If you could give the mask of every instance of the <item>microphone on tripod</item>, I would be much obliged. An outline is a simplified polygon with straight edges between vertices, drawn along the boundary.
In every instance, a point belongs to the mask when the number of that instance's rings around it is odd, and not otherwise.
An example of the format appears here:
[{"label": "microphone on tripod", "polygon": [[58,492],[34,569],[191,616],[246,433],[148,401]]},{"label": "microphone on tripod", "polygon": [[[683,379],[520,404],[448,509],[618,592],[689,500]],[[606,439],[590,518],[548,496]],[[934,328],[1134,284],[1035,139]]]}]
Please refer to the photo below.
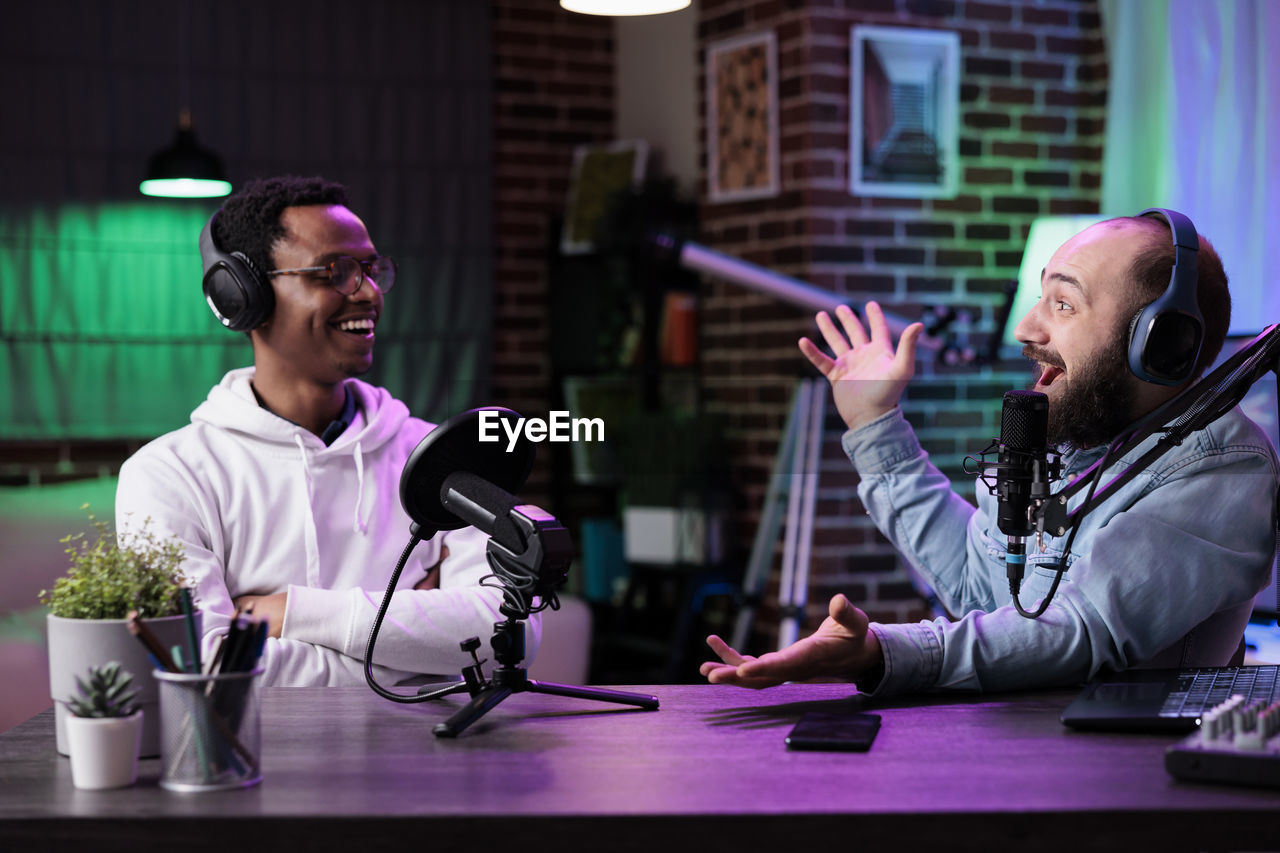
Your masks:
[{"label": "microphone on tripod", "polygon": [[[455,737],[512,693],[533,692],[657,709],[657,697],[606,689],[557,684],[530,679],[522,664],[525,654],[523,619],[547,607],[558,608],[557,590],[565,583],[573,549],[568,531],[549,513],[533,505],[521,504],[513,494],[526,480],[534,460],[534,447],[527,439],[504,451],[498,443],[480,441],[481,412],[518,423],[519,415],[507,408],[475,409],[456,415],[429,432],[407,459],[400,481],[400,501],[411,522],[411,539],[394,571],[370,633],[365,654],[365,681],[379,696],[404,704],[424,701],[466,690],[472,700],[432,730],[439,737]],[[493,574],[480,581],[496,580],[504,599],[499,609],[505,620],[495,623],[490,645],[499,665],[487,679],[476,651],[481,647],[478,636],[460,641],[461,650],[471,654],[474,663],[463,668],[463,681],[423,687],[416,696],[396,694],[376,683],[372,669],[376,639],[404,565],[416,544],[440,531],[458,529],[470,525],[490,536],[485,555]]]},{"label": "microphone on tripod", "polygon": [[1048,402],[1046,394],[1025,390],[1011,390],[1003,395],[998,460],[995,465],[996,479],[992,494],[997,497],[997,526],[1008,538],[1006,569],[1012,595],[1016,599],[1024,575],[1026,558],[1025,538],[1038,530],[1032,513],[1049,497],[1049,479],[1058,475],[1060,467],[1056,458],[1050,461],[1047,443],[1048,417]]}]

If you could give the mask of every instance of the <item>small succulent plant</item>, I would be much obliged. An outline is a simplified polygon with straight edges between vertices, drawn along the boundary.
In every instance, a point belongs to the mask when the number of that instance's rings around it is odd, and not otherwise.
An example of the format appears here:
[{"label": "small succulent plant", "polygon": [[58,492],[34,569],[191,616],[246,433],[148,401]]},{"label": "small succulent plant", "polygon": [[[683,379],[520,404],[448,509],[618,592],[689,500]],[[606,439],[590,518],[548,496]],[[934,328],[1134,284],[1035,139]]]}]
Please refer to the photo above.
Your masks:
[{"label": "small succulent plant", "polygon": [[115,660],[100,666],[90,666],[87,681],[79,676],[75,679],[80,692],[80,696],[69,698],[68,708],[74,716],[102,718],[131,716],[137,709],[135,702],[137,688],[131,688],[132,675],[121,668],[121,664]]}]

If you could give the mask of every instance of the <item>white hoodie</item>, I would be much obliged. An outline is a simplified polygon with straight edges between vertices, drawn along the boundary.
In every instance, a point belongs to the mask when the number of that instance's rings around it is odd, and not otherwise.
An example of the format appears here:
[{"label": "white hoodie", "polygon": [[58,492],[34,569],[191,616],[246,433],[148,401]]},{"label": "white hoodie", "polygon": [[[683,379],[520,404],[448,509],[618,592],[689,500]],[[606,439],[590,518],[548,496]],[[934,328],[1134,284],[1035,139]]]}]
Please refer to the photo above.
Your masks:
[{"label": "white hoodie", "polygon": [[[187,548],[183,571],[192,582],[203,617],[202,658],[207,660],[234,612],[234,597],[289,592],[281,638],[269,640],[262,660],[265,684],[296,686],[364,684],[363,661],[369,633],[392,572],[410,538],[410,522],[399,501],[399,482],[405,459],[433,426],[410,416],[407,407],[384,390],[353,379],[346,380],[358,410],[350,426],[328,447],[315,435],[259,406],[250,386],[253,367],[230,371],[193,413],[191,424],[144,445],[121,469],[116,504],[117,529],[124,536],[150,518],[150,529],[164,538],[175,534]],[[478,584],[490,571],[484,556],[488,538],[473,527],[439,534],[417,545],[405,566],[375,645],[375,676],[385,685],[418,674],[456,676],[472,659],[458,647],[461,640],[478,635],[486,648],[495,622],[502,621],[500,589]],[[448,547],[436,590],[413,590],[440,558],[442,544]],[[540,638],[540,620],[536,615],[526,622],[527,663],[531,662]]]}]

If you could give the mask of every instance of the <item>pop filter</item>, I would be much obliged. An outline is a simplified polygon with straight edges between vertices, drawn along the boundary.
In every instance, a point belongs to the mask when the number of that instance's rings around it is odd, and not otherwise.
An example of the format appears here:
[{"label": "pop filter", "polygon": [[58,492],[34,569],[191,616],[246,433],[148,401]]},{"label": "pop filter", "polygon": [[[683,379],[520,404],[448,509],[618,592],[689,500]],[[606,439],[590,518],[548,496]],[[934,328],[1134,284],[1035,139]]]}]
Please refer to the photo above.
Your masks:
[{"label": "pop filter", "polygon": [[[427,539],[437,531],[458,529],[472,523],[446,508],[442,496],[445,480],[456,474],[470,474],[507,493],[513,493],[521,487],[529,475],[536,453],[536,447],[520,433],[511,447],[509,435],[516,432],[522,418],[514,411],[500,407],[484,407],[463,412],[450,418],[427,434],[410,455],[403,469],[400,484],[401,504],[413,522],[422,529],[421,536]],[[486,420],[501,438],[496,441],[480,441],[481,412],[490,412]],[[498,426],[500,421],[510,424],[509,430]]]}]

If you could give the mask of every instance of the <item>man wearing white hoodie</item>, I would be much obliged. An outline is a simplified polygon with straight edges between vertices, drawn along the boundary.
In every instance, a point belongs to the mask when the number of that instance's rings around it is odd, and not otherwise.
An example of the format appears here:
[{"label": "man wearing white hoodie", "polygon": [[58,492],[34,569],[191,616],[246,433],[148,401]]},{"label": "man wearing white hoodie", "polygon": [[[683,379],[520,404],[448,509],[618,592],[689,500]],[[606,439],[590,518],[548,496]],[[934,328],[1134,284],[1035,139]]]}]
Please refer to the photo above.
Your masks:
[{"label": "man wearing white hoodie", "polygon": [[[251,182],[227,200],[202,238],[206,299],[226,326],[249,333],[255,366],[230,371],[192,414],[191,424],[148,443],[122,466],[116,499],[117,528],[126,536],[149,519],[153,533],[177,536],[187,548],[184,571],[193,582],[203,620],[202,657],[210,655],[236,609],[252,603],[256,615],[269,619],[269,638],[262,660],[265,684],[298,686],[363,684],[366,641],[390,576],[411,533],[397,493],[405,459],[433,426],[410,415],[403,402],[355,377],[369,370],[385,293],[395,282],[395,263],[378,254],[362,221],[348,208],[346,187],[318,178],[281,177]],[[458,646],[469,636],[489,637],[500,615],[500,589],[479,583],[490,572],[485,559],[486,536],[471,527],[436,535],[418,545],[402,574],[376,644],[374,673],[384,685],[422,674],[455,675],[472,660]],[[220,289],[208,273],[216,258],[230,259],[240,276],[235,294]],[[528,620],[527,649],[530,660],[539,645],[539,619]]]}]

